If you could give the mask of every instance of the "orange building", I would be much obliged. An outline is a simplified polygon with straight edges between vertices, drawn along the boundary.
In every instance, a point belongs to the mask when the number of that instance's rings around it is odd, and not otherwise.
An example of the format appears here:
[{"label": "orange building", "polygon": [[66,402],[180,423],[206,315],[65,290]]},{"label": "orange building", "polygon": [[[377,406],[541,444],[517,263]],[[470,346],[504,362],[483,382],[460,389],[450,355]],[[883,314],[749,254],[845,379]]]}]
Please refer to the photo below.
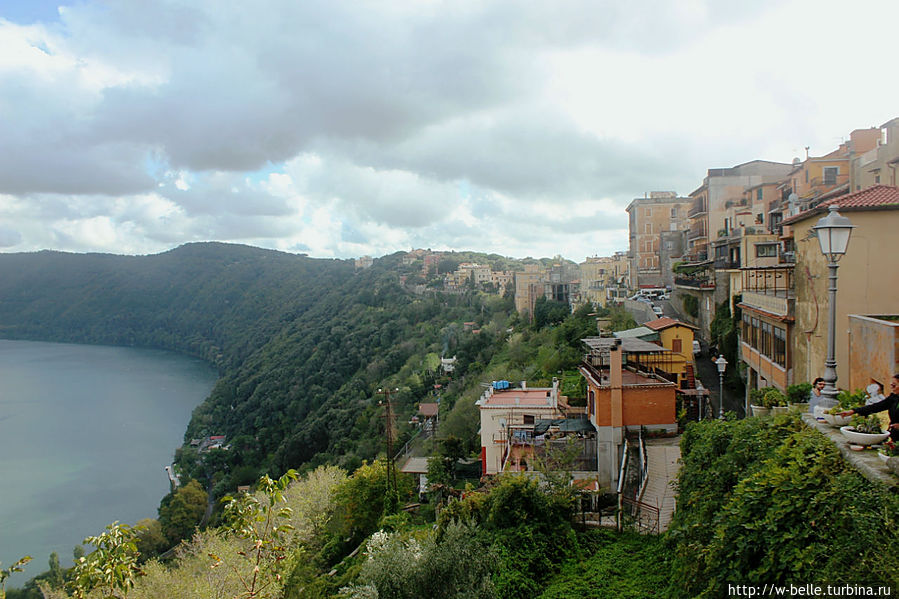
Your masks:
[{"label": "orange building", "polygon": [[579,369],[587,383],[588,395],[587,415],[597,432],[597,471],[600,487],[613,489],[617,487],[625,433],[628,430],[638,430],[642,427],[676,433],[675,384],[660,376],[657,364],[669,351],[655,344],[632,338],[623,339],[591,337],[583,340],[590,351]]}]

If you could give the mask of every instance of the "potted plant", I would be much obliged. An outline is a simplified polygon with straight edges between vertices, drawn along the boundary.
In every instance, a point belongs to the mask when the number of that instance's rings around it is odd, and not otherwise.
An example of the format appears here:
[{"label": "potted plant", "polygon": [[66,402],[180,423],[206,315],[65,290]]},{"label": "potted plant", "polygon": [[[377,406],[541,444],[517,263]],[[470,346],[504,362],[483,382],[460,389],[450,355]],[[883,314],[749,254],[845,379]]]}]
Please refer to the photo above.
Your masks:
[{"label": "potted plant", "polygon": [[850,443],[857,445],[866,446],[873,445],[881,442],[889,437],[889,433],[881,431],[881,426],[879,418],[875,415],[871,415],[867,417],[854,415],[848,426],[844,426],[840,428],[841,433],[846,436]]},{"label": "potted plant", "polygon": [[823,412],[823,417],[827,423],[834,427],[838,428],[850,424],[851,420],[851,417],[844,417],[839,415],[848,409],[848,408],[838,405]]},{"label": "potted plant", "polygon": [[769,413],[770,409],[763,405],[763,400],[766,390],[767,389],[752,389],[749,393],[750,405],[751,411],[753,416],[762,416]]},{"label": "potted plant", "polygon": [[777,389],[769,388],[765,393],[762,399],[763,405],[768,408],[774,413],[785,413],[788,411],[787,402],[787,397]]},{"label": "potted plant", "polygon": [[789,385],[786,390],[786,394],[789,402],[789,407],[801,411],[807,411],[812,385],[808,382],[799,384]]}]

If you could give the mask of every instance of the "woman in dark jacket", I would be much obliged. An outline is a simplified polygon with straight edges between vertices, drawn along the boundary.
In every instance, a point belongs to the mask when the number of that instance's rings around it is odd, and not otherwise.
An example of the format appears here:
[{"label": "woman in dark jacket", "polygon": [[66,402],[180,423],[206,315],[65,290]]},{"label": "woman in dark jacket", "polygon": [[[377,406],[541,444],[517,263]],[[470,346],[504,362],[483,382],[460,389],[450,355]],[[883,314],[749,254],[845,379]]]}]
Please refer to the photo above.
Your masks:
[{"label": "woman in dark jacket", "polygon": [[849,416],[855,414],[865,416],[887,410],[890,418],[889,432],[892,440],[899,442],[899,373],[893,375],[890,384],[891,394],[884,399],[878,402],[843,412],[842,416]]}]

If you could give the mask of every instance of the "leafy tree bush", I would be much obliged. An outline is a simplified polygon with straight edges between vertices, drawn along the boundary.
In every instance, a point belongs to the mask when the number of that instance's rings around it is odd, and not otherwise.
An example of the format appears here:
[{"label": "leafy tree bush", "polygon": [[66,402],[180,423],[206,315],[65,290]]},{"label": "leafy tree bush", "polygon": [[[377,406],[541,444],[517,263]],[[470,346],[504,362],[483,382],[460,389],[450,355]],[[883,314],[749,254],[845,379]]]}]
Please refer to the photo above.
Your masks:
[{"label": "leafy tree bush", "polygon": [[682,304],[685,312],[690,316],[694,318],[698,317],[699,313],[699,302],[697,297],[689,294],[683,295]]},{"label": "leafy tree bush", "polygon": [[899,537],[895,533],[899,512],[899,499],[885,488],[867,480],[847,465],[832,442],[816,431],[804,426],[797,417],[787,415],[771,419],[694,423],[689,426],[682,442],[683,465],[678,481],[679,491],[678,508],[668,534],[668,542],[672,556],[669,595],[675,597],[725,597],[728,583],[738,580],[746,584],[815,584],[865,582],[888,584],[895,588],[899,581],[899,572],[882,557],[899,551]]},{"label": "leafy tree bush", "polygon": [[198,481],[191,480],[163,498],[159,510],[159,522],[163,533],[171,546],[191,536],[207,510],[207,494]]}]

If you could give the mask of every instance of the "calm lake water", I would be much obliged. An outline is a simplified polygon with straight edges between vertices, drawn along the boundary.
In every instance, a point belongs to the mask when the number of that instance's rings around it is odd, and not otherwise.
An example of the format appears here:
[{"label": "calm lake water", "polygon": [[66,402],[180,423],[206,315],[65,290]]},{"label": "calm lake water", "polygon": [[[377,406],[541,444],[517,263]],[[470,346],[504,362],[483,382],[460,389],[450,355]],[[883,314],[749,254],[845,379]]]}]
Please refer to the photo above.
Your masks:
[{"label": "calm lake water", "polygon": [[132,525],[141,518],[156,517],[158,502],[170,490],[164,467],[171,462],[175,448],[180,445],[192,411],[210,393],[218,374],[204,362],[169,352],[142,349],[0,340],[0,560],[4,568],[26,553],[34,558],[24,573],[11,578],[12,586],[19,586],[32,576],[47,570],[48,555],[55,550],[64,566],[71,565],[73,547],[86,537],[97,534],[115,519]]}]

